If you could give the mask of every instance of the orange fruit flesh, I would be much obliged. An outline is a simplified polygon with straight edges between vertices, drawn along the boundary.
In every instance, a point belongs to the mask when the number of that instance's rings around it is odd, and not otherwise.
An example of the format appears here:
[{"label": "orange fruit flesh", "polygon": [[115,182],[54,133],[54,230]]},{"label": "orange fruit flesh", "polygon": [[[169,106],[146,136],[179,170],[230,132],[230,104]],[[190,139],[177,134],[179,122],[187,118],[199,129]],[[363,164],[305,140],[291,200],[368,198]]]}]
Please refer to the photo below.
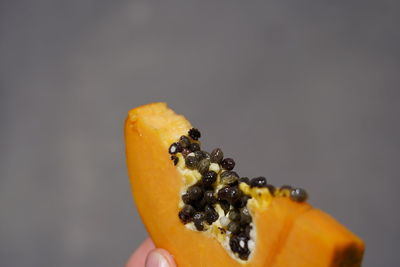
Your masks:
[{"label": "orange fruit flesh", "polygon": [[140,215],[147,230],[157,247],[166,249],[173,255],[178,266],[208,267],[219,266],[319,266],[323,267],[346,266],[361,266],[364,247],[362,240],[357,237],[328,215],[319,210],[312,208],[308,203],[296,203],[285,197],[273,197],[266,210],[254,208],[252,212],[256,233],[256,246],[248,261],[241,263],[231,257],[216,239],[198,232],[187,229],[178,218],[181,189],[184,185],[182,176],[172,162],[168,151],[169,145],[179,139],[180,135],[185,135],[192,126],[184,117],[176,114],[163,103],[153,103],[131,110],[125,122],[125,133],[127,164],[133,195]]}]

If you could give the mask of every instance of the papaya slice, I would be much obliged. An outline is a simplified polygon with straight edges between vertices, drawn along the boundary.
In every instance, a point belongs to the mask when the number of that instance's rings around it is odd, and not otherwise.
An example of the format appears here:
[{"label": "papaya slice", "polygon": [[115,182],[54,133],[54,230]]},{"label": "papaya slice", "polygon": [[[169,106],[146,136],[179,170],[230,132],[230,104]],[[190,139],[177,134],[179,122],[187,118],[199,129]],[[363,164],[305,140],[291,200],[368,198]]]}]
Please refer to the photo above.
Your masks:
[{"label": "papaya slice", "polygon": [[174,257],[178,266],[208,267],[219,266],[251,266],[288,267],[292,266],[351,267],[361,266],[364,249],[363,241],[327,214],[310,206],[306,201],[307,195],[303,189],[286,186],[276,188],[269,184],[263,176],[252,179],[241,177],[233,170],[235,164],[233,159],[223,157],[223,152],[219,149],[213,150],[211,154],[201,150],[199,139],[201,134],[182,116],[169,109],[165,103],[153,103],[130,110],[125,123],[125,134],[127,165],[134,199],[140,215],[147,230],[157,247],[167,249]]}]

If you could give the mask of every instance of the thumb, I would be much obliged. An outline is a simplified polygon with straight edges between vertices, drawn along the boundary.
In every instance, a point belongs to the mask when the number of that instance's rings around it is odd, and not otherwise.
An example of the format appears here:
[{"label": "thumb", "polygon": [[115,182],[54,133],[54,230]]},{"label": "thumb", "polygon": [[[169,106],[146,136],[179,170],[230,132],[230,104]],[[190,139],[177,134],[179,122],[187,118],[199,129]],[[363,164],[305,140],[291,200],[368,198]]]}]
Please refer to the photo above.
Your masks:
[{"label": "thumb", "polygon": [[154,249],[147,255],[145,263],[145,267],[176,267],[176,266],[172,257],[168,252],[162,249]]}]

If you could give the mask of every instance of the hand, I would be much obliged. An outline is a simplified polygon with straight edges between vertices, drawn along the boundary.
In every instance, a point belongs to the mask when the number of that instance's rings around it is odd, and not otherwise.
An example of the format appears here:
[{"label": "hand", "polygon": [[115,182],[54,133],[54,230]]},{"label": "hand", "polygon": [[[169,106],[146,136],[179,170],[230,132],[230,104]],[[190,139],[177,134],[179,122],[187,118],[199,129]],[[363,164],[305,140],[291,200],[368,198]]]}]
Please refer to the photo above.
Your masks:
[{"label": "hand", "polygon": [[131,256],[126,265],[126,267],[177,267],[173,259],[173,256],[163,249],[157,248],[156,249],[154,244],[150,238],[147,238],[141,245]]}]

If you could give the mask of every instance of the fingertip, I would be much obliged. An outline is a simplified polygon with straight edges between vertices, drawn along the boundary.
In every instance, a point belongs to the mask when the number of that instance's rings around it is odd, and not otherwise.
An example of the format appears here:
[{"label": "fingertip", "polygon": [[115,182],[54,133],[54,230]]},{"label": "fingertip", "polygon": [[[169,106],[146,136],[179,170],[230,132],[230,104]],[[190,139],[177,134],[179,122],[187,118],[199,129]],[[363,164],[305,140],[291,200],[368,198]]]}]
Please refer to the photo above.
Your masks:
[{"label": "fingertip", "polygon": [[126,264],[126,267],[132,267],[145,266],[146,257],[150,251],[154,249],[155,245],[154,244],[150,238],[147,238],[132,255],[131,255]]},{"label": "fingertip", "polygon": [[176,265],[172,255],[167,252],[167,251],[163,249],[158,248],[151,251],[146,258],[145,267],[176,267]]}]

